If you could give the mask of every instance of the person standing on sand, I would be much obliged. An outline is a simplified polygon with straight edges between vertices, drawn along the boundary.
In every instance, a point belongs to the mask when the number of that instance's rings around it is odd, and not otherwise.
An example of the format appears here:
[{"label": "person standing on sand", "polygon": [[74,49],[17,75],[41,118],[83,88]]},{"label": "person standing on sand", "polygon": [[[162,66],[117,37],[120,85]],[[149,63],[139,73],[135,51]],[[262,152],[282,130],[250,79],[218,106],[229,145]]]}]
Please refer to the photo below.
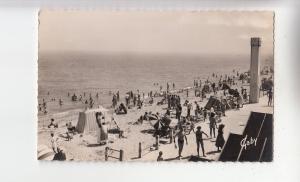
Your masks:
[{"label": "person standing on sand", "polygon": [[226,105],[224,104],[226,104],[224,100],[222,100],[221,105],[221,111],[223,116],[226,116],[225,111],[226,113]]},{"label": "person standing on sand", "polygon": [[203,101],[206,96],[204,89],[202,89],[201,96],[201,101]]},{"label": "person standing on sand", "polygon": [[117,105],[117,97],[114,93],[112,101],[113,105],[113,109],[114,107],[114,110]]},{"label": "person standing on sand", "polygon": [[215,113],[211,113],[209,118],[210,124],[209,122],[210,132],[210,136],[212,139],[212,133],[214,138],[215,138],[215,128],[217,128],[216,120],[215,115]]},{"label": "person standing on sand", "polygon": [[203,113],[204,119],[204,123],[207,118],[207,110],[208,109],[204,108]]},{"label": "person standing on sand", "polygon": [[199,113],[200,115],[200,108],[199,104],[195,101],[196,109],[194,110],[196,119],[200,118],[198,116]]},{"label": "person standing on sand", "polygon": [[179,122],[180,120],[182,109],[181,104],[177,104],[176,111],[176,120],[177,118]]},{"label": "person standing on sand", "polygon": [[167,81],[167,93],[169,93],[169,83]]},{"label": "person standing on sand", "polygon": [[272,88],[270,88],[267,93],[268,97],[268,106],[271,106],[272,105],[273,95]]},{"label": "person standing on sand", "polygon": [[193,109],[192,104],[191,102],[187,104],[187,117],[190,117],[191,110]]},{"label": "person standing on sand", "polygon": [[63,101],[60,99],[59,98],[59,102],[60,108],[63,104]]},{"label": "person standing on sand", "polygon": [[116,98],[117,98],[117,102],[119,102],[120,98],[119,91],[117,91]]},{"label": "person standing on sand", "polygon": [[178,141],[178,157],[179,159],[183,156],[182,155],[181,156],[184,145],[184,139],[186,140],[186,144],[188,145],[187,138],[185,134],[183,132],[183,128],[181,127],[179,132],[174,136],[174,140],[175,148],[177,148],[175,140],[176,136],[178,138],[177,143]]},{"label": "person standing on sand", "polygon": [[53,149],[54,153],[58,153],[57,145],[58,146],[57,144],[58,138],[55,137],[53,132],[52,134],[51,132],[51,138],[50,143],[51,141],[52,151]]},{"label": "person standing on sand", "polygon": [[198,126],[197,129],[196,133],[193,129],[193,133],[194,132],[196,136],[197,152],[198,157],[200,156],[199,154],[199,150],[201,144],[202,154],[203,152],[203,157],[206,157],[205,152],[203,140],[202,134],[206,135],[207,138],[209,136],[204,132],[201,130],[201,126]]},{"label": "person standing on sand", "polygon": [[217,152],[218,150],[218,153],[225,143],[225,140],[223,134],[223,129],[225,126],[224,124],[220,124],[218,129],[218,133],[216,141]]}]

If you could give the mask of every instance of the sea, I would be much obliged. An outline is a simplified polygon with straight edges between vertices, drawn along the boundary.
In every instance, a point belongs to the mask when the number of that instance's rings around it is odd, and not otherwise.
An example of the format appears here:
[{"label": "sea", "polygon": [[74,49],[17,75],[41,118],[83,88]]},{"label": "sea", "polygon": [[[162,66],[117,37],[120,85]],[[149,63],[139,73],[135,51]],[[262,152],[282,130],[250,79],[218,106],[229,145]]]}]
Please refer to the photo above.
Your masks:
[{"label": "sea", "polygon": [[[83,96],[87,100],[90,94],[94,98],[97,93],[100,95],[96,102],[97,105],[102,105],[107,107],[111,105],[112,93],[119,91],[122,97],[129,91],[144,93],[159,91],[161,85],[165,91],[168,82],[172,88],[174,82],[176,90],[177,89],[193,86],[194,80],[205,80],[211,78],[213,73],[219,75],[232,74],[237,71],[241,73],[249,70],[250,66],[250,56],[232,55],[217,55],[206,56],[184,55],[159,55],[112,54],[78,53],[48,53],[39,55],[38,66],[38,100],[40,104],[43,99],[50,104],[49,112],[57,112],[84,107],[84,103],[72,103],[70,96],[74,94]],[[59,98],[63,101],[63,105],[59,106],[58,102]]]}]

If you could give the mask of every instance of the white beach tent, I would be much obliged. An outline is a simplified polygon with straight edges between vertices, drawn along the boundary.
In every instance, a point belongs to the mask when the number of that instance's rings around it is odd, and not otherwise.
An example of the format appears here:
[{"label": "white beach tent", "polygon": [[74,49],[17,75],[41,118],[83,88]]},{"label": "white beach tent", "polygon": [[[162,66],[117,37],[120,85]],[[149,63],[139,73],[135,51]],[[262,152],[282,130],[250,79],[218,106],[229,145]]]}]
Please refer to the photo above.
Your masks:
[{"label": "white beach tent", "polygon": [[108,117],[108,109],[105,108],[101,106],[98,106],[98,108],[92,109],[88,109],[84,111],[79,113],[78,122],[76,127],[76,131],[80,133],[85,133],[96,132],[98,128],[98,125],[96,121],[96,117],[95,116],[96,112],[102,112],[102,113],[105,117],[105,121],[107,121]]}]

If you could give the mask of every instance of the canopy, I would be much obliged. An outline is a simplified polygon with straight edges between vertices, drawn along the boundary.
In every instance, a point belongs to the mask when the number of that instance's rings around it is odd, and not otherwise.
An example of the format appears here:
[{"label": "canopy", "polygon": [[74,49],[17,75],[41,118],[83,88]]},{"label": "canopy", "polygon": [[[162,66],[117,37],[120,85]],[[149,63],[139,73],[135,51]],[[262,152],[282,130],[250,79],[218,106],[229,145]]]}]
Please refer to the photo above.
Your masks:
[{"label": "canopy", "polygon": [[97,123],[96,120],[96,115],[95,117],[96,112],[102,112],[105,118],[105,121],[107,121],[108,113],[109,110],[101,106],[97,106],[99,107],[94,109],[89,109],[85,111],[79,113],[79,115],[78,122],[76,127],[76,131],[80,133],[84,133],[97,132],[95,131],[99,128]]}]

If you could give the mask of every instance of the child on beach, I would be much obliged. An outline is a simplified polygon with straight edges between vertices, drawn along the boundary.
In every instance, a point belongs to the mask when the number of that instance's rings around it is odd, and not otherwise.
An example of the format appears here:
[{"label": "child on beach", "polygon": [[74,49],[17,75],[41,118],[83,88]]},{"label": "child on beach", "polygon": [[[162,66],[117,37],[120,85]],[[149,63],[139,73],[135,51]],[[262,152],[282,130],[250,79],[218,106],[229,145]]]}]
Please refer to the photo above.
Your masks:
[{"label": "child on beach", "polygon": [[158,156],[157,159],[158,163],[159,161],[163,161],[163,156],[162,158],[163,153],[164,152],[160,151]]}]

